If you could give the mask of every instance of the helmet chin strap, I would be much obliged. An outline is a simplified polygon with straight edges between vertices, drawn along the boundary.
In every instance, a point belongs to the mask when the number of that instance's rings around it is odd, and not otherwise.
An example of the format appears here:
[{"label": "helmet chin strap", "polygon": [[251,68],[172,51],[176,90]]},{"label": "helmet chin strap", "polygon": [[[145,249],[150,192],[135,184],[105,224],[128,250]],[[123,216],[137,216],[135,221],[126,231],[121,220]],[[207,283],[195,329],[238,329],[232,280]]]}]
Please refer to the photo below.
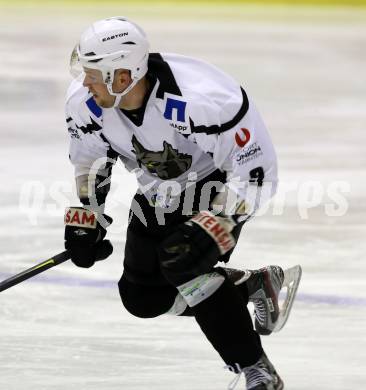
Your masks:
[{"label": "helmet chin strap", "polygon": [[108,83],[107,86],[108,91],[111,95],[115,97],[115,102],[114,100],[113,108],[114,108],[118,107],[121,101],[122,97],[132,90],[132,88],[136,85],[139,80],[138,79],[134,79],[130,85],[122,92],[121,93],[117,93],[113,92],[111,83]]}]

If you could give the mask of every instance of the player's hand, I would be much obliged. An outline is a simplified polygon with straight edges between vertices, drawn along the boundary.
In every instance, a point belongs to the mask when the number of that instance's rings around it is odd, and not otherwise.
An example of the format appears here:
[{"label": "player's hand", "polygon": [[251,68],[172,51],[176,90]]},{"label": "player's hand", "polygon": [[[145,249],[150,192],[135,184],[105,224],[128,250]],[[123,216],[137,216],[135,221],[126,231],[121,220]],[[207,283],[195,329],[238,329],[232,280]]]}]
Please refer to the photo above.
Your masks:
[{"label": "player's hand", "polygon": [[236,244],[236,238],[232,231],[236,227],[236,223],[229,217],[224,217],[216,216],[208,211],[202,211],[188,221],[178,226],[177,230],[172,233],[161,245],[160,256],[162,266],[176,271],[191,272],[198,275],[204,273],[209,272],[216,263],[226,254],[233,250]]},{"label": "player's hand", "polygon": [[99,222],[96,214],[82,207],[71,207],[66,209],[65,216],[65,249],[69,250],[73,263],[80,267],[89,268],[98,260],[105,260],[113,251],[113,246],[109,240],[104,240],[106,233],[106,227],[112,223],[112,218],[106,215],[103,216],[107,226],[103,227]]}]

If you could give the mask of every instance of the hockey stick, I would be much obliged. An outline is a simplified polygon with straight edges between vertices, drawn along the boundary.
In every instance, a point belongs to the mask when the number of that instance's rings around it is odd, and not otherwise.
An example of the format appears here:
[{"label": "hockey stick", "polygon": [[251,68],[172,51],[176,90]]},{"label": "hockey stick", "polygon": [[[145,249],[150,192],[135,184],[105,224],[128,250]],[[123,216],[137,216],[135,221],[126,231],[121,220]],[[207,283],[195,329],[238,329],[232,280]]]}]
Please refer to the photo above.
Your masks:
[{"label": "hockey stick", "polygon": [[1,292],[26,280],[53,267],[66,261],[70,259],[71,257],[68,251],[63,252],[58,254],[30,268],[7,279],[1,282],[0,283],[0,292]]}]

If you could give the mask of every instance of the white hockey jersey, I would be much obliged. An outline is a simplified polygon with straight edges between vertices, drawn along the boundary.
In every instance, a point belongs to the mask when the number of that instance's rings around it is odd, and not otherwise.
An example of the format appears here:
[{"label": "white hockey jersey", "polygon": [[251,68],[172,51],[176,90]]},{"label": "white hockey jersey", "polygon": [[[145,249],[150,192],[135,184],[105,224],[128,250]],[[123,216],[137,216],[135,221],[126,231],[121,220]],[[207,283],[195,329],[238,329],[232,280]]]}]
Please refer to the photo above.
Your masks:
[{"label": "white hockey jersey", "polygon": [[217,169],[227,172],[227,181],[232,189],[244,200],[248,201],[248,187],[242,183],[254,183],[261,186],[263,182],[271,183],[270,198],[276,190],[277,176],[277,165],[275,152],[269,135],[259,114],[245,92],[235,80],[215,67],[202,61],[179,55],[151,53],[149,57],[148,72],[157,80],[147,100],[142,123],[136,126],[119,108],[101,109],[95,102],[92,96],[82,84],[82,80],[74,80],[68,89],[66,108],[66,120],[71,139],[70,152],[70,159],[75,168],[75,176],[77,177],[95,172],[95,162],[101,158],[118,156],[129,170],[135,170],[140,188],[152,205],[159,199],[159,189],[162,183],[173,180],[180,185],[182,192],[192,172],[196,175],[197,180],[201,180]]}]

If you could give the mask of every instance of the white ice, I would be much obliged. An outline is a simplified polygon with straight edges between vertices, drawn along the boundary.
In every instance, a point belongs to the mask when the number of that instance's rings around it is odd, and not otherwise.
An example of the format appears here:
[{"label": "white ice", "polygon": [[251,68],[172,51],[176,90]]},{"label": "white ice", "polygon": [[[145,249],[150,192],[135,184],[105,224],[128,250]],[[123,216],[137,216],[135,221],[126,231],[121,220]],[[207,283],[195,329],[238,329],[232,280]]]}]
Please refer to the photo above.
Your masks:
[{"label": "white ice", "polygon": [[[4,6],[0,13],[0,104],[1,126],[0,159],[0,277],[4,279],[61,251],[63,247],[63,207],[75,203],[72,169],[68,161],[68,136],[64,122],[63,101],[68,82],[68,57],[81,31],[93,20],[112,15],[125,14],[144,26],[151,39],[153,51],[171,51],[203,58],[221,67],[239,80],[260,109],[273,137],[280,163],[281,194],[289,187],[283,212],[274,212],[274,207],[246,226],[231,262],[232,266],[254,268],[273,263],[286,267],[301,263],[305,274],[289,321],[284,330],[263,340],[264,347],[284,380],[288,390],[333,390],[366,389],[366,335],[365,239],[366,97],[366,11],[360,9],[225,7],[204,7],[100,6],[41,8]],[[116,284],[122,271],[124,238],[129,202],[135,188],[135,180],[120,168],[116,172],[108,211],[116,219],[109,235],[116,247],[111,258],[86,271],[66,263],[2,293],[0,297],[0,389],[9,390],[93,390],[142,389],[161,390],[224,390],[232,378],[232,374],[223,369],[223,363],[201,334],[193,319],[166,317],[149,320],[133,318],[121,305]],[[347,209],[343,216],[329,216],[329,205],[339,204],[330,191],[334,182],[340,182]],[[310,190],[319,186],[319,197]],[[317,206],[307,209],[313,198]]]}]

